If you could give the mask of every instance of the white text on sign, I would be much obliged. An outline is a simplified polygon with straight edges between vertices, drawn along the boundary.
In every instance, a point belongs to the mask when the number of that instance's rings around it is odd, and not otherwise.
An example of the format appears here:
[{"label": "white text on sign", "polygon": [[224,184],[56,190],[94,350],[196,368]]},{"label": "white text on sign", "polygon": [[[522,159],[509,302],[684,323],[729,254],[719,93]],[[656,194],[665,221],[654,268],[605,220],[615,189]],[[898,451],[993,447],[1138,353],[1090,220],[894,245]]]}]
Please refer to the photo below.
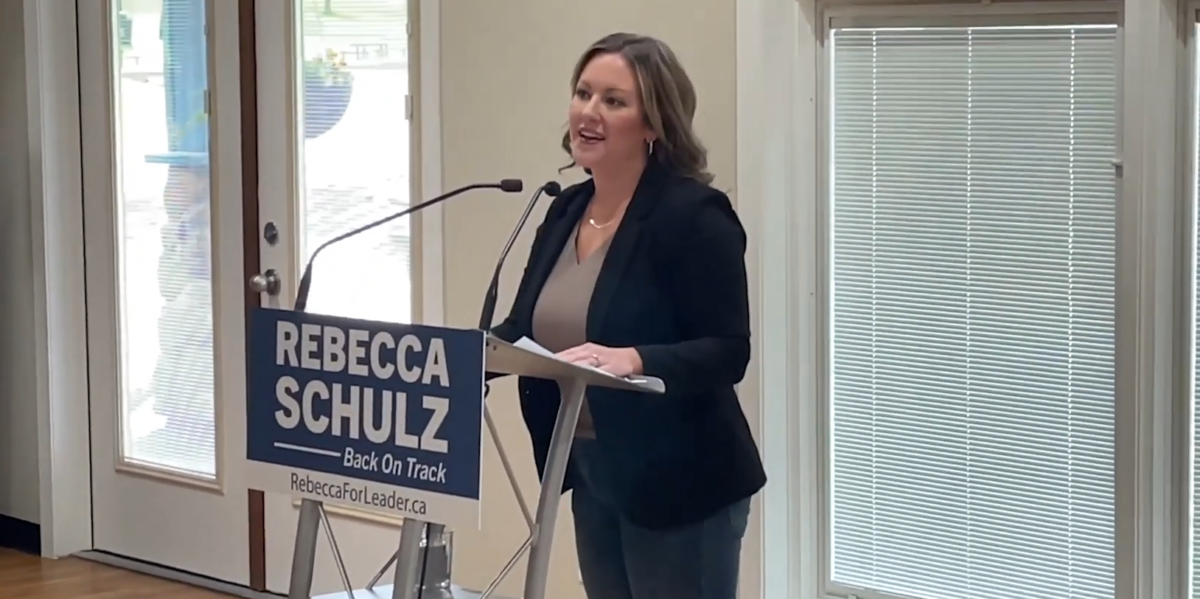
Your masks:
[{"label": "white text on sign", "polygon": [[[431,412],[429,420],[419,434],[409,431],[407,420],[409,394],[362,386],[311,380],[302,387],[294,377],[284,376],[276,381],[275,394],[281,407],[274,414],[279,425],[290,430],[303,423],[311,433],[366,440],[378,444],[392,443],[396,446],[445,454],[449,452],[448,441],[437,436],[449,412],[451,402],[445,397],[425,395],[420,398],[422,408]],[[427,349],[422,347],[421,339],[415,335],[402,335],[399,340],[389,333],[326,326],[278,321],[277,325],[276,364],[283,366],[330,373],[341,373],[384,380],[397,376],[405,382],[449,388],[450,382],[443,340],[439,338],[431,338]],[[315,409],[318,402],[329,402],[331,417]]]},{"label": "white text on sign", "polygon": [[388,453],[380,455],[375,452],[367,453],[357,453],[351,448],[346,448],[343,457],[343,466],[360,470],[378,472],[394,476],[442,484],[446,484],[446,469],[444,463],[429,464],[423,463],[413,457],[397,458]]}]

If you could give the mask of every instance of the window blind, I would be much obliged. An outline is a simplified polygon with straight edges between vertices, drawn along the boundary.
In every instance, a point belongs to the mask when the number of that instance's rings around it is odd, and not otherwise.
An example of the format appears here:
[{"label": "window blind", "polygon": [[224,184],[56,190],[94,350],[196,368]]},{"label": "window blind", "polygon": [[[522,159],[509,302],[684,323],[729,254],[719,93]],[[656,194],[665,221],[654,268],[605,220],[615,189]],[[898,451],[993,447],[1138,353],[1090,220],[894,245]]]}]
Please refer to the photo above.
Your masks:
[{"label": "window blind", "polygon": [[831,577],[838,586],[925,599],[1112,598],[1114,591],[1114,342],[1115,214],[1116,27],[1041,27],[839,29],[832,36],[832,144]]}]

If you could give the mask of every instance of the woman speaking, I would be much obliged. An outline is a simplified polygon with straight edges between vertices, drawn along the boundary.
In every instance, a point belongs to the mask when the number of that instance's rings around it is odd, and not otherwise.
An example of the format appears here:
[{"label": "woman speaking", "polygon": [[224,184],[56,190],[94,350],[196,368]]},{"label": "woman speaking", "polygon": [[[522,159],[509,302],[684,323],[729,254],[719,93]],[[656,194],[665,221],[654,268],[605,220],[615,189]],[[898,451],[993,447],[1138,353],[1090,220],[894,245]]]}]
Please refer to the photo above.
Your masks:
[{"label": "woman speaking", "polygon": [[[526,335],[570,362],[591,365],[617,376],[646,375],[663,379],[667,393],[658,395],[588,387],[567,472],[581,574],[588,599],[736,599],[741,545],[752,497],[766,482],[763,466],[734,388],[744,377],[750,355],[750,324],[745,261],[746,235],[727,196],[709,185],[705,149],[691,127],[696,107],[695,88],[672,51],[661,40],[619,32],[599,40],[581,56],[572,75],[568,130],[561,146],[591,179],[564,190],[553,202],[538,230],[510,314],[492,333],[510,342]],[[543,473],[561,397],[556,382],[522,377],[519,382],[521,410],[531,438],[539,473]]]}]

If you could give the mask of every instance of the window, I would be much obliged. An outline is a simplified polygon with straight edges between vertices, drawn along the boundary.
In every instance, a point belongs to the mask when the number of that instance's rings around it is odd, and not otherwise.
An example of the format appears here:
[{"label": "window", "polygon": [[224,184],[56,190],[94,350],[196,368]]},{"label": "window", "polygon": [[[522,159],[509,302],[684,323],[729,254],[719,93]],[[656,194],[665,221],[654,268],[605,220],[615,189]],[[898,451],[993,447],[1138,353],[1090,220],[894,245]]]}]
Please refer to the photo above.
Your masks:
[{"label": "window", "polygon": [[[303,0],[300,5],[297,92],[302,139],[298,154],[298,170],[303,201],[300,207],[301,255],[305,261],[320,244],[337,235],[407,208],[410,194],[410,151],[408,35],[407,0]],[[412,291],[410,261],[410,223],[406,217],[339,243],[322,252],[313,269],[318,272],[311,293],[308,310],[334,315],[398,322],[412,321]]]},{"label": "window", "polygon": [[209,131],[205,104],[208,82],[203,1],[163,0],[159,2],[114,2],[111,15],[116,175],[118,288],[121,329],[121,459],[123,463],[163,469],[210,480],[216,475],[210,214]]},{"label": "window", "polygon": [[831,194],[832,222],[831,322],[830,575],[841,590],[933,599],[995,599],[1013,597],[1112,598],[1114,591],[1114,305],[1116,183],[1114,170],[1117,105],[1116,26],[837,29],[831,34]]}]

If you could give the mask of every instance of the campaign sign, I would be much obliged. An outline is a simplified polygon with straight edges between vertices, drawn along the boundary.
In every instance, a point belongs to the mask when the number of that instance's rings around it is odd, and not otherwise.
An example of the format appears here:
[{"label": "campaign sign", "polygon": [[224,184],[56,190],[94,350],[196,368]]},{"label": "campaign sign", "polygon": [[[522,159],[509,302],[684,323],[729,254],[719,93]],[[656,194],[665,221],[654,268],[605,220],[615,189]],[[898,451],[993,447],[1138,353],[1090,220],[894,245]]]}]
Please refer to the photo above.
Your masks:
[{"label": "campaign sign", "polygon": [[255,488],[459,527],[478,528],[480,519],[484,351],[485,341],[483,332],[367,321],[272,309],[257,309],[252,316],[248,353],[247,434],[247,478]]}]

